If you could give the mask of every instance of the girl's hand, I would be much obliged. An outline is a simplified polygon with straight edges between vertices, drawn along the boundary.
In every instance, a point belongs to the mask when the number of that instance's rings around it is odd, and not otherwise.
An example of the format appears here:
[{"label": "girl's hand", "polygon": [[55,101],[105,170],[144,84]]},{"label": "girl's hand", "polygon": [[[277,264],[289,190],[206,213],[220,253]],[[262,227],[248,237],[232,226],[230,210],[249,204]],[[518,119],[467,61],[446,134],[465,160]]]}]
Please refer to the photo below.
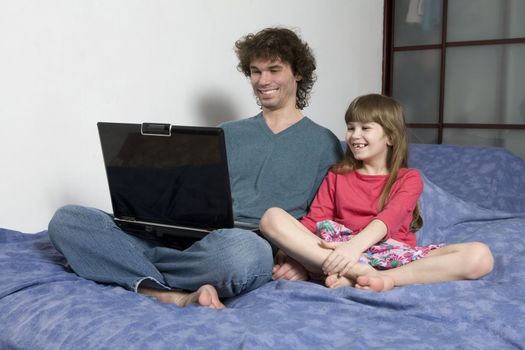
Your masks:
[{"label": "girl's hand", "polygon": [[334,275],[336,274],[342,276],[346,274],[355,264],[359,262],[359,259],[362,253],[359,249],[354,248],[353,246],[349,241],[345,242],[331,242],[321,241],[320,247],[333,250],[323,263],[322,268],[325,275]]}]

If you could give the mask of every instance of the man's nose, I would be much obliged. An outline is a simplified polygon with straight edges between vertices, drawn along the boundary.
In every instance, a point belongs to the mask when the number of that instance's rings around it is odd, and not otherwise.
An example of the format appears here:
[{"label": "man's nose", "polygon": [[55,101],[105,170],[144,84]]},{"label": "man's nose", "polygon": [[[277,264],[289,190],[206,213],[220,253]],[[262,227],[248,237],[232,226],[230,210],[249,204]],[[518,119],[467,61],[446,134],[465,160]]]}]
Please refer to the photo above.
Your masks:
[{"label": "man's nose", "polygon": [[264,71],[260,73],[260,76],[259,83],[263,85],[268,84],[270,81],[270,72]]}]

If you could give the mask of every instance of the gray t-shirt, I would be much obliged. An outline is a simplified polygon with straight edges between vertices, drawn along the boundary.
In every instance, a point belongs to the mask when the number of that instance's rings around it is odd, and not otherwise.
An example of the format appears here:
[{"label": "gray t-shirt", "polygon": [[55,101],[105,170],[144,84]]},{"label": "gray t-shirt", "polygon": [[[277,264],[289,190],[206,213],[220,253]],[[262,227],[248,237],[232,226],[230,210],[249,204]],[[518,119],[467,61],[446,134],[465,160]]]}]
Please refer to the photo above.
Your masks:
[{"label": "gray t-shirt", "polygon": [[255,223],[259,221],[265,210],[271,207],[281,207],[296,218],[302,217],[306,212],[330,166],[342,158],[342,150],[340,142],[331,131],[315,123],[306,117],[278,134],[274,134],[267,125],[261,113],[253,118],[227,122],[220,125],[225,131],[226,142],[233,199],[233,207],[236,220]]}]

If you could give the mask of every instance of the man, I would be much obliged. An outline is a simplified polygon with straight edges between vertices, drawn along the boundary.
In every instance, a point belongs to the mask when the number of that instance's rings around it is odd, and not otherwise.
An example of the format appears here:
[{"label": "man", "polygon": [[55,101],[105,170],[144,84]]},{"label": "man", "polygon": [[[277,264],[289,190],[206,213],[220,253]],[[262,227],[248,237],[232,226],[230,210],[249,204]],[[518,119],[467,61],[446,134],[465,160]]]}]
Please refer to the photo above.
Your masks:
[{"label": "man", "polygon": [[[315,60],[308,46],[293,31],[282,28],[267,28],[255,34],[250,34],[236,42],[236,53],[240,61],[238,67],[250,80],[254,94],[263,112],[252,118],[221,124],[225,133],[230,172],[235,220],[257,223],[268,207],[279,206],[297,218],[304,215],[329,167],[340,159],[342,154],[339,141],[330,131],[316,124],[302,114],[301,110],[306,106],[315,78]],[[278,265],[273,266],[272,249],[268,242],[253,232],[234,228],[217,230],[181,251],[154,241],[144,240],[124,232],[115,225],[111,216],[99,210],[77,206],[65,206],[56,212],[49,225],[49,237],[57,249],[66,257],[71,268],[80,276],[102,283],[114,283],[165,302],[185,306],[193,302],[213,308],[225,307],[219,299],[244,293],[261,286],[272,278],[303,279],[305,271],[297,264],[279,252]]]}]

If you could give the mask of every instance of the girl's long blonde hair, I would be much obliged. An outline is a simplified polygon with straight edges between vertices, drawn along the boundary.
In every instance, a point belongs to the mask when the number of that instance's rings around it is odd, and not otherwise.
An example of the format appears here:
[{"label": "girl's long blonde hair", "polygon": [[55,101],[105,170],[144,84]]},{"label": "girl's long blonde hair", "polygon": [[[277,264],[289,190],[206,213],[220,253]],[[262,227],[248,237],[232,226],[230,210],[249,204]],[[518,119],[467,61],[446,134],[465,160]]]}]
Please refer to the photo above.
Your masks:
[{"label": "girl's long blonde hair", "polygon": [[[408,167],[408,141],[405,121],[403,111],[399,103],[395,100],[389,97],[378,94],[369,94],[358,97],[351,102],[345,114],[345,121],[347,125],[351,122],[356,122],[365,123],[374,122],[380,125],[389,139],[391,144],[388,149],[387,158],[387,168],[389,172],[389,176],[380,196],[378,208],[381,212],[388,201],[391,190],[397,178],[399,169]],[[336,164],[331,170],[337,173],[343,173],[358,169],[363,166],[363,162],[354,158],[353,154],[348,147],[342,161]],[[413,214],[410,230],[414,232],[421,228],[423,223],[419,208],[419,204],[417,204]]]}]

